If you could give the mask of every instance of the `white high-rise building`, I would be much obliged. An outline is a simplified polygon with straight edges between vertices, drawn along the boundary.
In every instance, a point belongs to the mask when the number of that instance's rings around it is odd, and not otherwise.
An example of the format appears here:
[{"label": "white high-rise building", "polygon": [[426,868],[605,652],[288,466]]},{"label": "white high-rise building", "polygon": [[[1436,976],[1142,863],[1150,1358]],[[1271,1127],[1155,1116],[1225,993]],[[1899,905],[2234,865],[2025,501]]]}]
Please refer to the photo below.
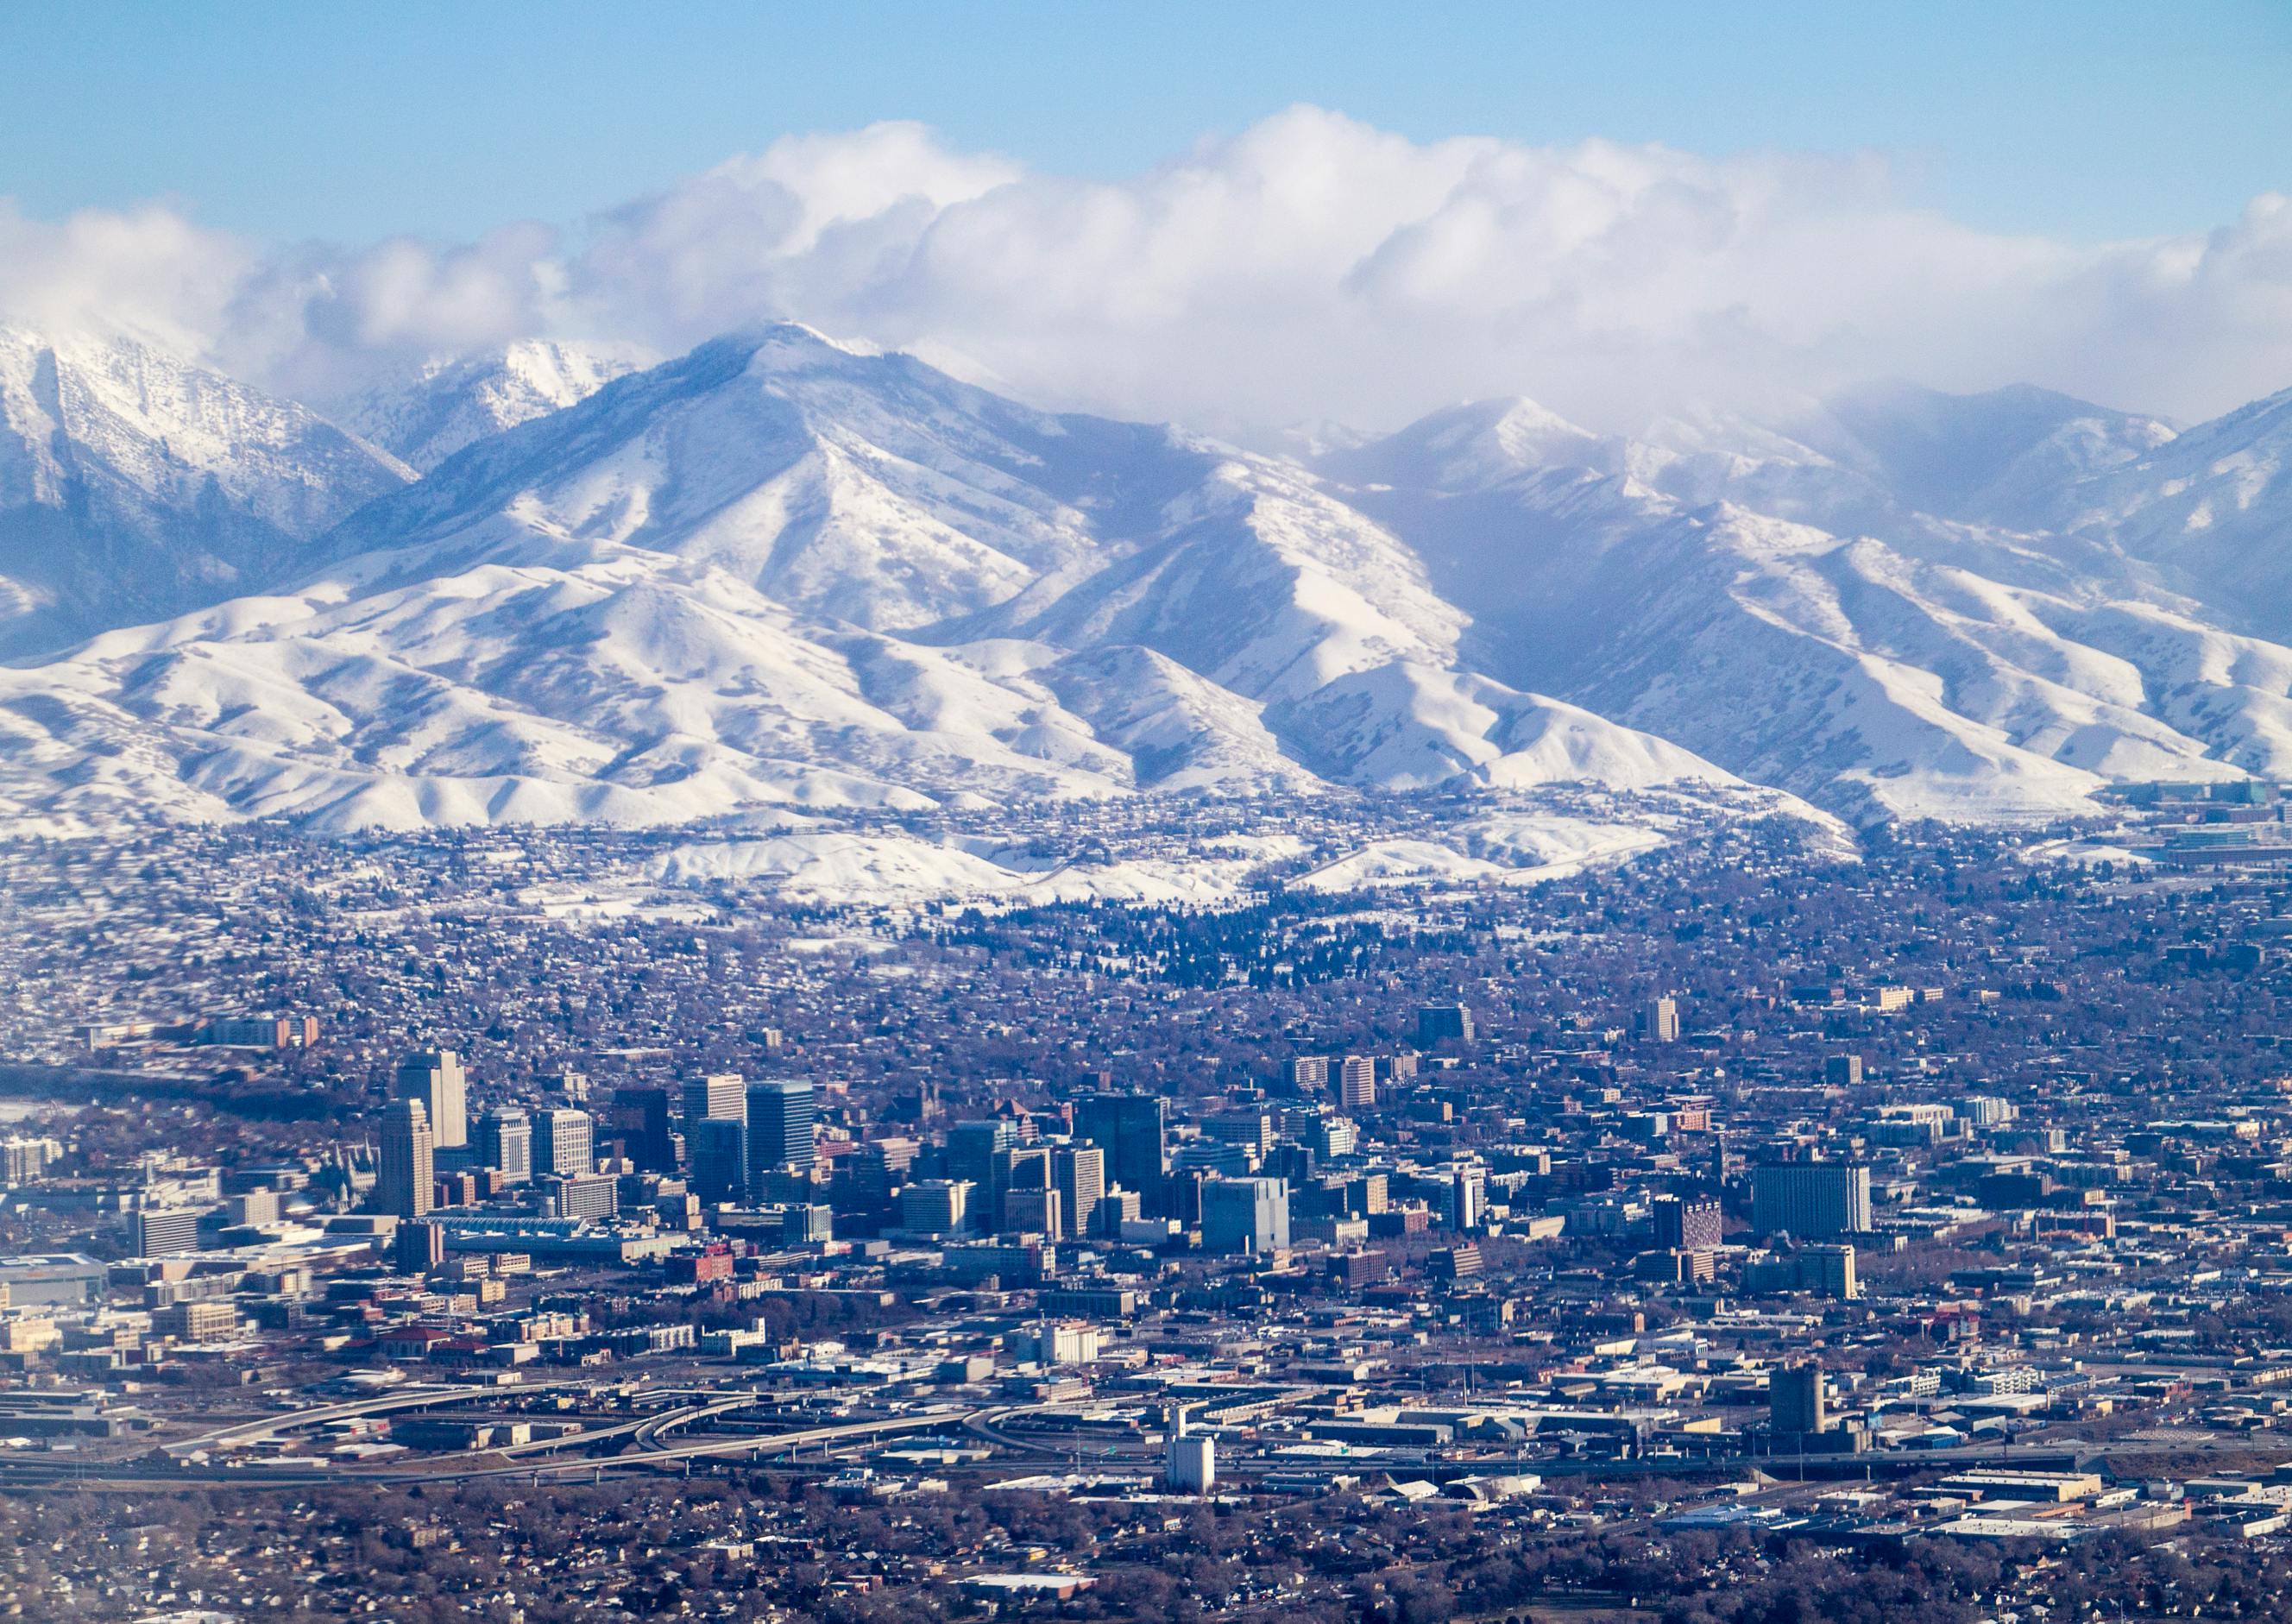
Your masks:
[{"label": "white high-rise building", "polygon": [[685,1079],[682,1092],[683,1115],[688,1125],[685,1132],[690,1137],[690,1124],[706,1119],[748,1121],[745,1079],[738,1073],[717,1073]]},{"label": "white high-rise building", "polygon": [[1450,1215],[1452,1226],[1462,1232],[1479,1230],[1485,1221],[1486,1191],[1486,1171],[1480,1167],[1459,1167],[1453,1172],[1450,1196]]},{"label": "white high-rise building", "polygon": [[477,1149],[480,1165],[498,1170],[507,1184],[520,1184],[529,1182],[533,1172],[533,1139],[531,1120],[524,1110],[512,1106],[502,1106],[480,1114],[477,1126]]},{"label": "white high-rise building", "polygon": [[593,1119],[587,1111],[572,1109],[550,1109],[538,1113],[533,1136],[533,1169],[536,1174],[563,1176],[584,1176],[595,1171]]},{"label": "white high-rise building", "polygon": [[1184,1405],[1173,1405],[1166,1445],[1166,1486],[1179,1492],[1207,1494],[1214,1486],[1215,1475],[1214,1438],[1189,1431]]},{"label": "white high-rise building", "polygon": [[465,1076],[457,1052],[448,1049],[411,1053],[403,1058],[397,1068],[395,1094],[399,1098],[417,1100],[423,1103],[436,1150],[457,1150],[468,1145]]}]

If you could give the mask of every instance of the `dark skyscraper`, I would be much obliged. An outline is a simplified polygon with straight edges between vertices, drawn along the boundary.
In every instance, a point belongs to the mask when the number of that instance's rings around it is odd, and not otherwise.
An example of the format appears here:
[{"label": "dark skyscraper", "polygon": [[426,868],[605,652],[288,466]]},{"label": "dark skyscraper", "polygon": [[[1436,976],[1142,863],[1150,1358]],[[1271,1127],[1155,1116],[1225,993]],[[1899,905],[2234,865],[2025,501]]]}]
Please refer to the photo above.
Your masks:
[{"label": "dark skyscraper", "polygon": [[1799,1238],[1828,1238],[1869,1232],[1873,1226],[1869,1168],[1867,1164],[1839,1160],[1761,1164],[1753,1169],[1753,1228],[1763,1236],[1784,1230]]},{"label": "dark skyscraper", "polygon": [[1474,1038],[1474,1023],[1469,1010],[1462,1005],[1428,1006],[1419,1007],[1416,1014],[1417,1039],[1420,1046],[1430,1048],[1445,1040],[1469,1042]]},{"label": "dark skyscraper", "polygon": [[733,1118],[711,1116],[689,1122],[687,1134],[693,1193],[709,1206],[739,1202],[749,1186],[747,1124]]},{"label": "dark skyscraper", "polygon": [[946,1161],[948,1178],[974,1186],[971,1204],[977,1228],[990,1232],[1000,1225],[1003,1197],[1010,1186],[1006,1153],[1016,1144],[1016,1129],[1009,1123],[997,1119],[961,1121],[948,1130],[946,1142]]},{"label": "dark skyscraper", "polygon": [[1720,1202],[1716,1199],[1661,1196],[1650,1204],[1655,1244],[1660,1249],[1701,1251],[1715,1250],[1722,1245],[1723,1220]]},{"label": "dark skyscraper", "polygon": [[675,1171],[676,1159],[671,1120],[671,1096],[666,1088],[656,1087],[617,1088],[613,1097],[610,1122],[611,1134],[623,1141],[627,1154],[641,1171],[667,1173]]},{"label": "dark skyscraper", "polygon": [[1165,1164],[1163,1101],[1154,1095],[1104,1094],[1086,1096],[1077,1103],[1076,1133],[1105,1151],[1107,1184],[1137,1192],[1147,1213],[1161,1212]]},{"label": "dark skyscraper", "polygon": [[1819,1365],[1808,1362],[1782,1366],[1770,1372],[1770,1425],[1774,1433],[1786,1436],[1817,1434],[1828,1430],[1823,1372]]}]

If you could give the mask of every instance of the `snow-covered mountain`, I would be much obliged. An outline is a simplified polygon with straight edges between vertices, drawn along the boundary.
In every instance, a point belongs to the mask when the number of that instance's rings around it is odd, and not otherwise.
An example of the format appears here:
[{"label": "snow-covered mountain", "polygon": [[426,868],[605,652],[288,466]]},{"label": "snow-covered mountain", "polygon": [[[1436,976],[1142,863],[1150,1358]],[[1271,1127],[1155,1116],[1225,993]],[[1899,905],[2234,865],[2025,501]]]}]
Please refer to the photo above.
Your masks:
[{"label": "snow-covered mountain", "polygon": [[477,355],[436,359],[405,377],[369,389],[334,407],[330,415],[370,441],[425,474],[475,441],[577,403],[613,380],[646,367],[658,359],[634,346],[528,339]]},{"label": "snow-covered mountain", "polygon": [[2175,443],[2168,426],[2027,390],[1962,399],[1893,389],[1859,393],[1801,415],[1791,433],[1737,424],[1666,425],[1652,444],[1585,435],[1518,401],[1462,408],[1324,462],[1336,492],[1416,543],[1444,598],[1476,607],[1466,657],[1494,677],[1552,692],[1683,745],[1739,774],[1858,816],[2023,819],[2077,812],[2110,780],[2292,774],[2292,650],[2219,630],[2218,617],[2150,588],[2151,570],[2103,538],[2014,528],[2063,493],[2122,477]]},{"label": "snow-covered mountain", "polygon": [[288,568],[298,545],[366,501],[399,488],[415,476],[402,463],[311,413],[124,335],[53,337],[0,326],[0,658],[23,657],[112,626],[135,623],[227,597]]},{"label": "snow-covered mountain", "polygon": [[75,568],[88,641],[37,666],[0,671],[0,814],[30,826],[93,824],[130,807],[206,818],[278,814],[325,828],[495,820],[669,822],[774,805],[894,811],[1165,793],[1763,784],[1852,816],[2038,820],[2082,811],[2110,780],[2292,775],[2292,581],[2282,578],[2292,395],[2190,431],[2030,389],[1959,398],[1892,385],[1800,404],[1763,422],[1683,414],[1634,439],[1590,432],[1525,400],[1465,404],[1377,440],[1328,433],[1312,462],[1248,454],[1172,429],[1032,410],[900,355],[861,352],[786,325],[724,339],[640,371],[601,351],[534,344],[440,368],[358,419],[427,474],[307,413],[137,348],[40,346],[0,351],[0,493],[50,526],[140,514],[145,547],[107,578],[97,548],[21,546],[20,593]]},{"label": "snow-covered mountain", "polygon": [[1839,531],[1931,531],[1939,524],[2045,529],[2058,517],[2058,494],[2071,482],[2136,461],[2174,439],[2175,428],[2164,420],[2102,408],[2053,392],[2022,385],[1958,397],[1901,383],[1869,385],[1798,405],[1757,424],[1725,416],[1675,416],[1653,426],[1630,456],[1634,469],[1656,488],[1689,504],[1730,500],[1760,512]]},{"label": "snow-covered mountain", "polygon": [[2292,639],[2292,389],[2257,401],[2161,444],[2147,455],[2070,482],[2054,494],[2047,516],[2062,529],[2100,539],[2152,568],[2165,584],[2202,600],[2227,625],[2276,638]]},{"label": "snow-covered mountain", "polygon": [[418,484],[365,507],[319,541],[278,590],[99,638],[38,670],[0,675],[0,790],[23,819],[88,820],[137,804],[205,817],[278,814],[327,826],[498,820],[666,822],[767,804],[898,808],[942,802],[1350,784],[1731,781],[1685,750],[1459,667],[1465,615],[1435,594],[1411,549],[1285,462],[1245,456],[1166,430],[1029,411],[902,357],[856,354],[790,327],[714,343],[468,448]]}]

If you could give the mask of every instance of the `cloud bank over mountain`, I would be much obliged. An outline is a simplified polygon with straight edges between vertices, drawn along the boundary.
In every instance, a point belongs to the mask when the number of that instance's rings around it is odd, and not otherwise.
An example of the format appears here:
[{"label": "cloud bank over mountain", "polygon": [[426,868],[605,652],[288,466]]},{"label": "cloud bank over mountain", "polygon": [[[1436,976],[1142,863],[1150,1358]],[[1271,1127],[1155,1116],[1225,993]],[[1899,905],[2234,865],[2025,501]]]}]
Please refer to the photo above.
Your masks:
[{"label": "cloud bank over mountain", "polygon": [[1296,108],[1132,175],[1095,181],[1029,171],[990,155],[957,151],[915,124],[787,139],[569,228],[510,222],[477,242],[265,246],[205,228],[173,204],[37,221],[0,201],[0,318],[52,332],[123,327],[297,400],[335,400],[424,360],[536,338],[606,340],[669,354],[743,323],[795,318],[845,339],[912,351],[950,370],[1039,402],[1246,433],[1319,421],[1388,429],[1450,400],[1525,391],[1596,428],[1634,428],[1686,400],[1751,411],[1875,376],[1965,392],[2026,380],[2101,401],[2196,420],[2280,387],[2292,374],[2292,197],[2269,192],[2204,236],[2089,245],[1981,230],[1915,206],[1887,160],[1757,151],[1723,158],[1598,141],[1551,148],[1476,137],[1422,143],[1314,108]]}]

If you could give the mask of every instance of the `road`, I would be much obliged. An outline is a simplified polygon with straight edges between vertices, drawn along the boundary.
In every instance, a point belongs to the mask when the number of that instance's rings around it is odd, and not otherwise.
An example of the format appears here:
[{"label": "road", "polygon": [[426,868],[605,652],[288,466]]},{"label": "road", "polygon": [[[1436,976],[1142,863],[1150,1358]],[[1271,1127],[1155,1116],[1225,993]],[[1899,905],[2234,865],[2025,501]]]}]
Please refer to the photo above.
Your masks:
[{"label": "road", "polygon": [[[182,1457],[227,1443],[243,1443],[335,1419],[453,1402],[467,1396],[499,1396],[501,1389],[432,1389],[422,1394],[399,1394],[234,1425],[167,1446],[179,1463],[160,1469],[141,1462],[96,1463],[58,1460],[52,1457],[0,1458],[0,1491],[65,1485],[93,1490],[199,1486],[247,1489],[359,1483],[435,1483],[518,1476],[539,1483],[698,1460],[741,1457],[759,1460],[908,1433],[940,1432],[1006,1417],[1026,1407],[924,1412],[764,1434],[674,1436],[698,1423],[775,1401],[775,1395],[742,1393],[559,1439],[489,1450],[464,1461],[433,1456],[375,1467],[342,1467],[317,1460],[264,1467],[182,1463]],[[638,1446],[602,1459],[585,1454],[504,1462],[504,1456],[580,1449],[625,1435]]]},{"label": "road", "polygon": [[247,1422],[231,1424],[163,1446],[167,1453],[179,1458],[199,1451],[250,1445],[285,1432],[318,1427],[337,1420],[358,1418],[411,1409],[432,1408],[469,1399],[498,1398],[505,1393],[526,1394],[576,1385],[561,1379],[521,1384],[513,1388],[418,1384],[391,1389],[386,1394],[313,1409],[290,1410]]},{"label": "road", "polygon": [[[513,1387],[426,1386],[215,1427],[163,1446],[168,1465],[142,1460],[104,1462],[46,1455],[0,1456],[0,1491],[69,1484],[93,1489],[173,1487],[246,1488],[356,1483],[437,1483],[520,1476],[536,1483],[712,1460],[773,1460],[909,1434],[963,1432],[1010,1454],[1063,1458],[1074,1446],[1005,1427],[1012,1420],[1056,1405],[992,1405],[844,1421],[771,1434],[713,1434],[698,1429],[741,1411],[782,1402],[784,1394],[691,1389],[655,1395],[688,1401],[566,1435],[460,1456],[432,1456],[368,1465],[344,1465],[317,1458],[238,1466],[190,1459],[198,1454],[242,1447],[341,1420],[586,1385],[558,1379]],[[1428,1464],[1426,1471],[1529,1471],[1549,1475],[1703,1475],[1759,1469],[1775,1476],[1839,1476],[1955,1469],[1971,1466],[2056,1465],[2058,1457],[2147,1453],[2119,1440],[2083,1443],[2049,1440],[1907,1454],[1895,1451],[1834,1456],[1658,1458],[1627,1460],[1529,1458]],[[1223,1468],[1253,1473],[1272,1462],[1247,1449],[1223,1455]],[[1126,1458],[1134,1451],[1100,1438],[1083,1451],[1105,1460]],[[598,1446],[622,1442],[620,1453],[600,1457]]]}]

